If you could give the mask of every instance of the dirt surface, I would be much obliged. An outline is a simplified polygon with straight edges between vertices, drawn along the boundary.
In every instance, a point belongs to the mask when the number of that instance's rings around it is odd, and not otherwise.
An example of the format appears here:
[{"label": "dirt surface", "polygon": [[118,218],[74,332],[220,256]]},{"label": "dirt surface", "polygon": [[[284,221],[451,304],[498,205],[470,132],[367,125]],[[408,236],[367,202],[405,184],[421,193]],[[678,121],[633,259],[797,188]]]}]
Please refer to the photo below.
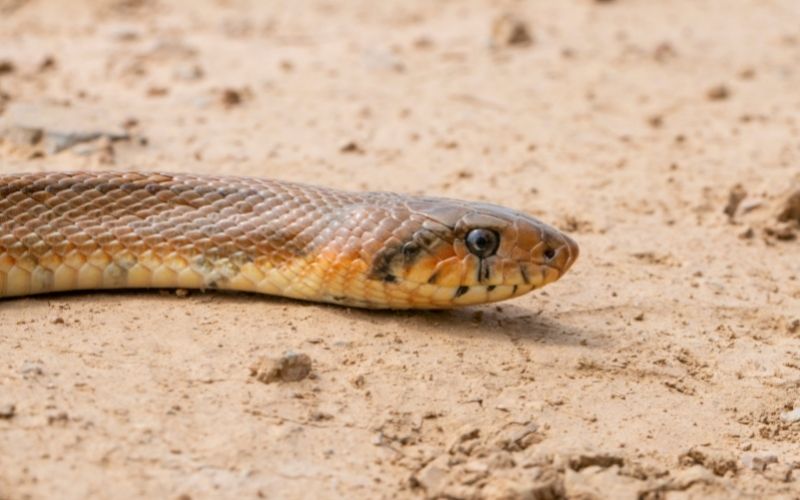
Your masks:
[{"label": "dirt surface", "polygon": [[563,280],[539,292],[496,306],[423,313],[368,312],[243,294],[152,292],[82,293],[0,301],[0,498],[320,498],[445,497],[452,498],[799,498],[800,492],[800,347],[800,194],[800,121],[800,4],[796,0],[438,1],[90,1],[0,0],[0,168],[3,172],[69,169],[132,169],[257,175],[351,189],[389,190],[490,201],[525,210],[571,233],[580,243],[583,256]]}]

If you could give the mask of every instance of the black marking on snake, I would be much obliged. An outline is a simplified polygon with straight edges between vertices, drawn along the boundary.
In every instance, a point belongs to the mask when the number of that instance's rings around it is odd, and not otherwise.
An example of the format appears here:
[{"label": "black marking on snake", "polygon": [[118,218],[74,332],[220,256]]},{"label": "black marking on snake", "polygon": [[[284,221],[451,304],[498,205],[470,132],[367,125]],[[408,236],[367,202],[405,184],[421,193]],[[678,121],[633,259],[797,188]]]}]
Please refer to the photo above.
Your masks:
[{"label": "black marking on snake", "polygon": [[454,298],[458,298],[458,297],[462,296],[468,292],[470,287],[466,286],[459,286],[456,291],[454,295]]},{"label": "black marking on snake", "polygon": [[420,245],[425,248],[429,248],[433,245],[437,238],[437,235],[431,231],[426,230],[422,230],[416,232],[413,237],[413,240]]},{"label": "black marking on snake", "polygon": [[490,285],[488,286],[487,287],[487,291],[490,292],[491,292],[496,289],[496,285]]},{"label": "black marking on snake", "polygon": [[485,259],[479,258],[478,266],[477,271],[477,276],[478,282],[489,281],[491,273],[491,268],[487,264]]},{"label": "black marking on snake", "polygon": [[512,291],[512,295],[515,295],[517,291],[518,287],[518,285],[513,285]]},{"label": "black marking on snake", "polygon": [[416,261],[421,253],[422,248],[417,244],[413,242],[408,242],[401,245],[394,245],[381,251],[374,257],[371,269],[369,273],[369,278],[391,283],[397,282],[398,278],[393,272],[393,268],[396,260],[402,258],[402,264],[409,265]]},{"label": "black marking on snake", "polygon": [[403,245],[402,250],[404,259],[406,263],[412,263],[418,256],[421,250],[421,249],[416,243],[410,242]]},{"label": "black marking on snake", "polygon": [[371,269],[369,273],[368,278],[387,282],[387,277],[392,276],[388,280],[390,282],[397,278],[391,273],[392,261],[398,250],[397,248],[389,248],[378,253],[373,260]]},{"label": "black marking on snake", "polygon": [[427,280],[428,284],[435,284],[438,278],[438,272],[434,272]]},{"label": "black marking on snake", "polygon": [[530,277],[526,268],[522,266],[520,266],[520,272],[522,277],[525,284],[530,284]]},{"label": "black marking on snake", "polygon": [[371,269],[369,273],[370,278],[389,283],[394,283],[398,281],[397,277],[393,272],[393,265],[396,258],[401,257],[405,260],[404,250],[404,246],[397,245],[386,249],[380,252],[374,257]]}]

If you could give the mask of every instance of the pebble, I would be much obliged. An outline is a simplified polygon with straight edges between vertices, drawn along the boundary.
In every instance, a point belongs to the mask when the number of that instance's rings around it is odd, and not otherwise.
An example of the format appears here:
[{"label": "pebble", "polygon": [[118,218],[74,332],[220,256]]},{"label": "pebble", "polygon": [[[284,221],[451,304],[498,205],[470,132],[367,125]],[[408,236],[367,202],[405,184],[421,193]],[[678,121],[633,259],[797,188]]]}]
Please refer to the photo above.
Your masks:
[{"label": "pebble", "polygon": [[533,42],[533,37],[527,24],[524,20],[511,14],[505,14],[495,19],[492,24],[491,31],[490,46],[495,48],[502,47],[525,47],[530,46]]},{"label": "pebble", "polygon": [[307,354],[287,351],[279,358],[274,358],[262,357],[250,367],[251,375],[255,377],[258,381],[265,383],[270,383],[278,381],[287,382],[294,382],[302,380],[310,375],[312,364],[311,358]]},{"label": "pebble", "polygon": [[791,411],[787,412],[781,414],[781,420],[787,423],[795,423],[800,421],[800,406]]},{"label": "pebble", "polygon": [[14,417],[16,412],[16,408],[14,404],[7,403],[5,404],[0,404],[0,419],[8,420]]},{"label": "pebble", "polygon": [[573,470],[578,471],[588,467],[594,467],[607,468],[615,465],[620,467],[624,465],[624,459],[620,456],[608,453],[598,452],[591,452],[589,453],[578,453],[568,457],[567,462],[568,467]]}]

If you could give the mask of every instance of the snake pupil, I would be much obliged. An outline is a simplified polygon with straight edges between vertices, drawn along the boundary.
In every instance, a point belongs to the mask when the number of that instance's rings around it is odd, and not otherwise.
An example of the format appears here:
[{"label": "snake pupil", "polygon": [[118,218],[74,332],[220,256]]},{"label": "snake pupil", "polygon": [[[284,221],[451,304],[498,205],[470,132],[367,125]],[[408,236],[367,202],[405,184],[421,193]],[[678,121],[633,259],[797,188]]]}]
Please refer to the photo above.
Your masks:
[{"label": "snake pupil", "polygon": [[499,245],[499,236],[496,232],[486,229],[481,228],[471,230],[466,237],[466,244],[469,251],[476,256],[483,258],[488,257],[495,254]]}]

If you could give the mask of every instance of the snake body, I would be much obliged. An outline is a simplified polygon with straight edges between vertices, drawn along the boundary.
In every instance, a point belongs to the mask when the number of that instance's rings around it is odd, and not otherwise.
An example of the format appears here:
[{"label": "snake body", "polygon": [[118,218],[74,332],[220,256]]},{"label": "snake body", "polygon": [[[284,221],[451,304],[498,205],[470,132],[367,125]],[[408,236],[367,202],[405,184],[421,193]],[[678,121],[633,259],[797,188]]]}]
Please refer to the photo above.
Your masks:
[{"label": "snake body", "polygon": [[531,217],[496,205],[382,192],[348,192],[267,179],[128,172],[75,172],[0,175],[0,298],[81,289],[150,288],[229,289],[370,308],[443,308],[508,299],[556,280],[573,264],[579,249],[569,237]]}]

